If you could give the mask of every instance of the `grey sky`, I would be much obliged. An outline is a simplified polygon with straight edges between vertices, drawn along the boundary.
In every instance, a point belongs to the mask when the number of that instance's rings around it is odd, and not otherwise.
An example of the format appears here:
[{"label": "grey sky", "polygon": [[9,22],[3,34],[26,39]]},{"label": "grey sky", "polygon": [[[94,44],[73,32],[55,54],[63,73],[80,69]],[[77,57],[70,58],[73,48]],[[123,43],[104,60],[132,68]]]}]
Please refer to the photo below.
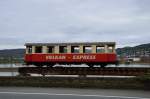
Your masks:
[{"label": "grey sky", "polygon": [[84,41],[82,42],[93,41],[113,41],[117,42],[117,47],[132,46],[145,43],[150,43],[150,0],[0,0],[0,49],[13,48],[20,48],[24,47],[24,43],[29,42],[77,42]]}]

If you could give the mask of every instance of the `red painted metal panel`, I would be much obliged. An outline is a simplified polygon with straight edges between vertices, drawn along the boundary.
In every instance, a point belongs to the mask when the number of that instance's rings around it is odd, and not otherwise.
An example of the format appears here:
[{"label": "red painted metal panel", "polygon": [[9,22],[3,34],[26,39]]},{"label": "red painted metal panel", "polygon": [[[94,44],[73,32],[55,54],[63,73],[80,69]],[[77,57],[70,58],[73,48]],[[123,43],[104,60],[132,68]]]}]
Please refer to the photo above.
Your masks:
[{"label": "red painted metal panel", "polygon": [[28,62],[32,61],[32,54],[26,54],[25,57],[25,61]]},{"label": "red painted metal panel", "polygon": [[103,53],[99,54],[98,53],[94,54],[26,54],[25,59],[26,62],[115,62],[116,60],[116,54],[112,53]]},{"label": "red painted metal panel", "polygon": [[117,60],[117,55],[115,54],[108,54],[108,61],[111,62],[116,62]]}]

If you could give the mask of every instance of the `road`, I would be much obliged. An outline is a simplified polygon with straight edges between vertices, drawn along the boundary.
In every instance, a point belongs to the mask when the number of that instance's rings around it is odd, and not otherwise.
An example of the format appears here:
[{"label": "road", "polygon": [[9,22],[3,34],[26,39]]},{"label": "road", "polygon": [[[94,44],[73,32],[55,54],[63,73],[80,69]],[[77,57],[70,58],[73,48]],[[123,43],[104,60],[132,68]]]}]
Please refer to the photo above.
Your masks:
[{"label": "road", "polygon": [[0,87],[0,99],[150,99],[150,93],[149,91],[131,90],[122,90],[104,89],[84,89],[66,88],[41,88],[23,87]]}]

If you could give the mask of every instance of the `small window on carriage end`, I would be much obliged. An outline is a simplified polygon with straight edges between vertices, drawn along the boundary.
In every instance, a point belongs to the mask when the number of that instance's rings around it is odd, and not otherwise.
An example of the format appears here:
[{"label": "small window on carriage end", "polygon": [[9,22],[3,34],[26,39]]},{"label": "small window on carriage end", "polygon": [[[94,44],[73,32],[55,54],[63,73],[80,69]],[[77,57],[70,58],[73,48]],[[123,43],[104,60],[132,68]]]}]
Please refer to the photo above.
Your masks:
[{"label": "small window on carriage end", "polygon": [[27,46],[26,49],[27,49],[27,53],[30,53],[28,54],[32,53],[32,46]]},{"label": "small window on carriage end", "polygon": [[42,46],[36,46],[35,49],[35,53],[42,53]]},{"label": "small window on carriage end", "polygon": [[54,53],[54,46],[48,46],[47,49],[47,53]]},{"label": "small window on carriage end", "polygon": [[80,48],[78,47],[80,46],[71,46],[71,53],[79,53]]},{"label": "small window on carriage end", "polygon": [[92,53],[92,47],[90,46],[84,46],[83,51],[85,53]]},{"label": "small window on carriage end", "polygon": [[96,53],[104,53],[105,51],[105,50],[104,46],[97,46],[96,49]]},{"label": "small window on carriage end", "polygon": [[113,52],[113,47],[112,46],[108,46],[108,52],[111,53]]}]

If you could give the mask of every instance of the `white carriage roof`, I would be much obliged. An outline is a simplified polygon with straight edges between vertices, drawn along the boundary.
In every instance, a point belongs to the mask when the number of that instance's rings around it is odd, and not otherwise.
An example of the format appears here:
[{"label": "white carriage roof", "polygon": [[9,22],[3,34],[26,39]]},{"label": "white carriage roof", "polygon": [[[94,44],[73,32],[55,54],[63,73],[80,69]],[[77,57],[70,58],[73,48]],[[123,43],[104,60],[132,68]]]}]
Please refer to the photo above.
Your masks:
[{"label": "white carriage roof", "polygon": [[58,45],[63,46],[70,45],[75,46],[84,45],[88,46],[89,45],[101,45],[99,46],[104,45],[108,45],[113,46],[117,43],[113,42],[69,42],[65,43],[25,43],[25,46],[51,46]]}]

